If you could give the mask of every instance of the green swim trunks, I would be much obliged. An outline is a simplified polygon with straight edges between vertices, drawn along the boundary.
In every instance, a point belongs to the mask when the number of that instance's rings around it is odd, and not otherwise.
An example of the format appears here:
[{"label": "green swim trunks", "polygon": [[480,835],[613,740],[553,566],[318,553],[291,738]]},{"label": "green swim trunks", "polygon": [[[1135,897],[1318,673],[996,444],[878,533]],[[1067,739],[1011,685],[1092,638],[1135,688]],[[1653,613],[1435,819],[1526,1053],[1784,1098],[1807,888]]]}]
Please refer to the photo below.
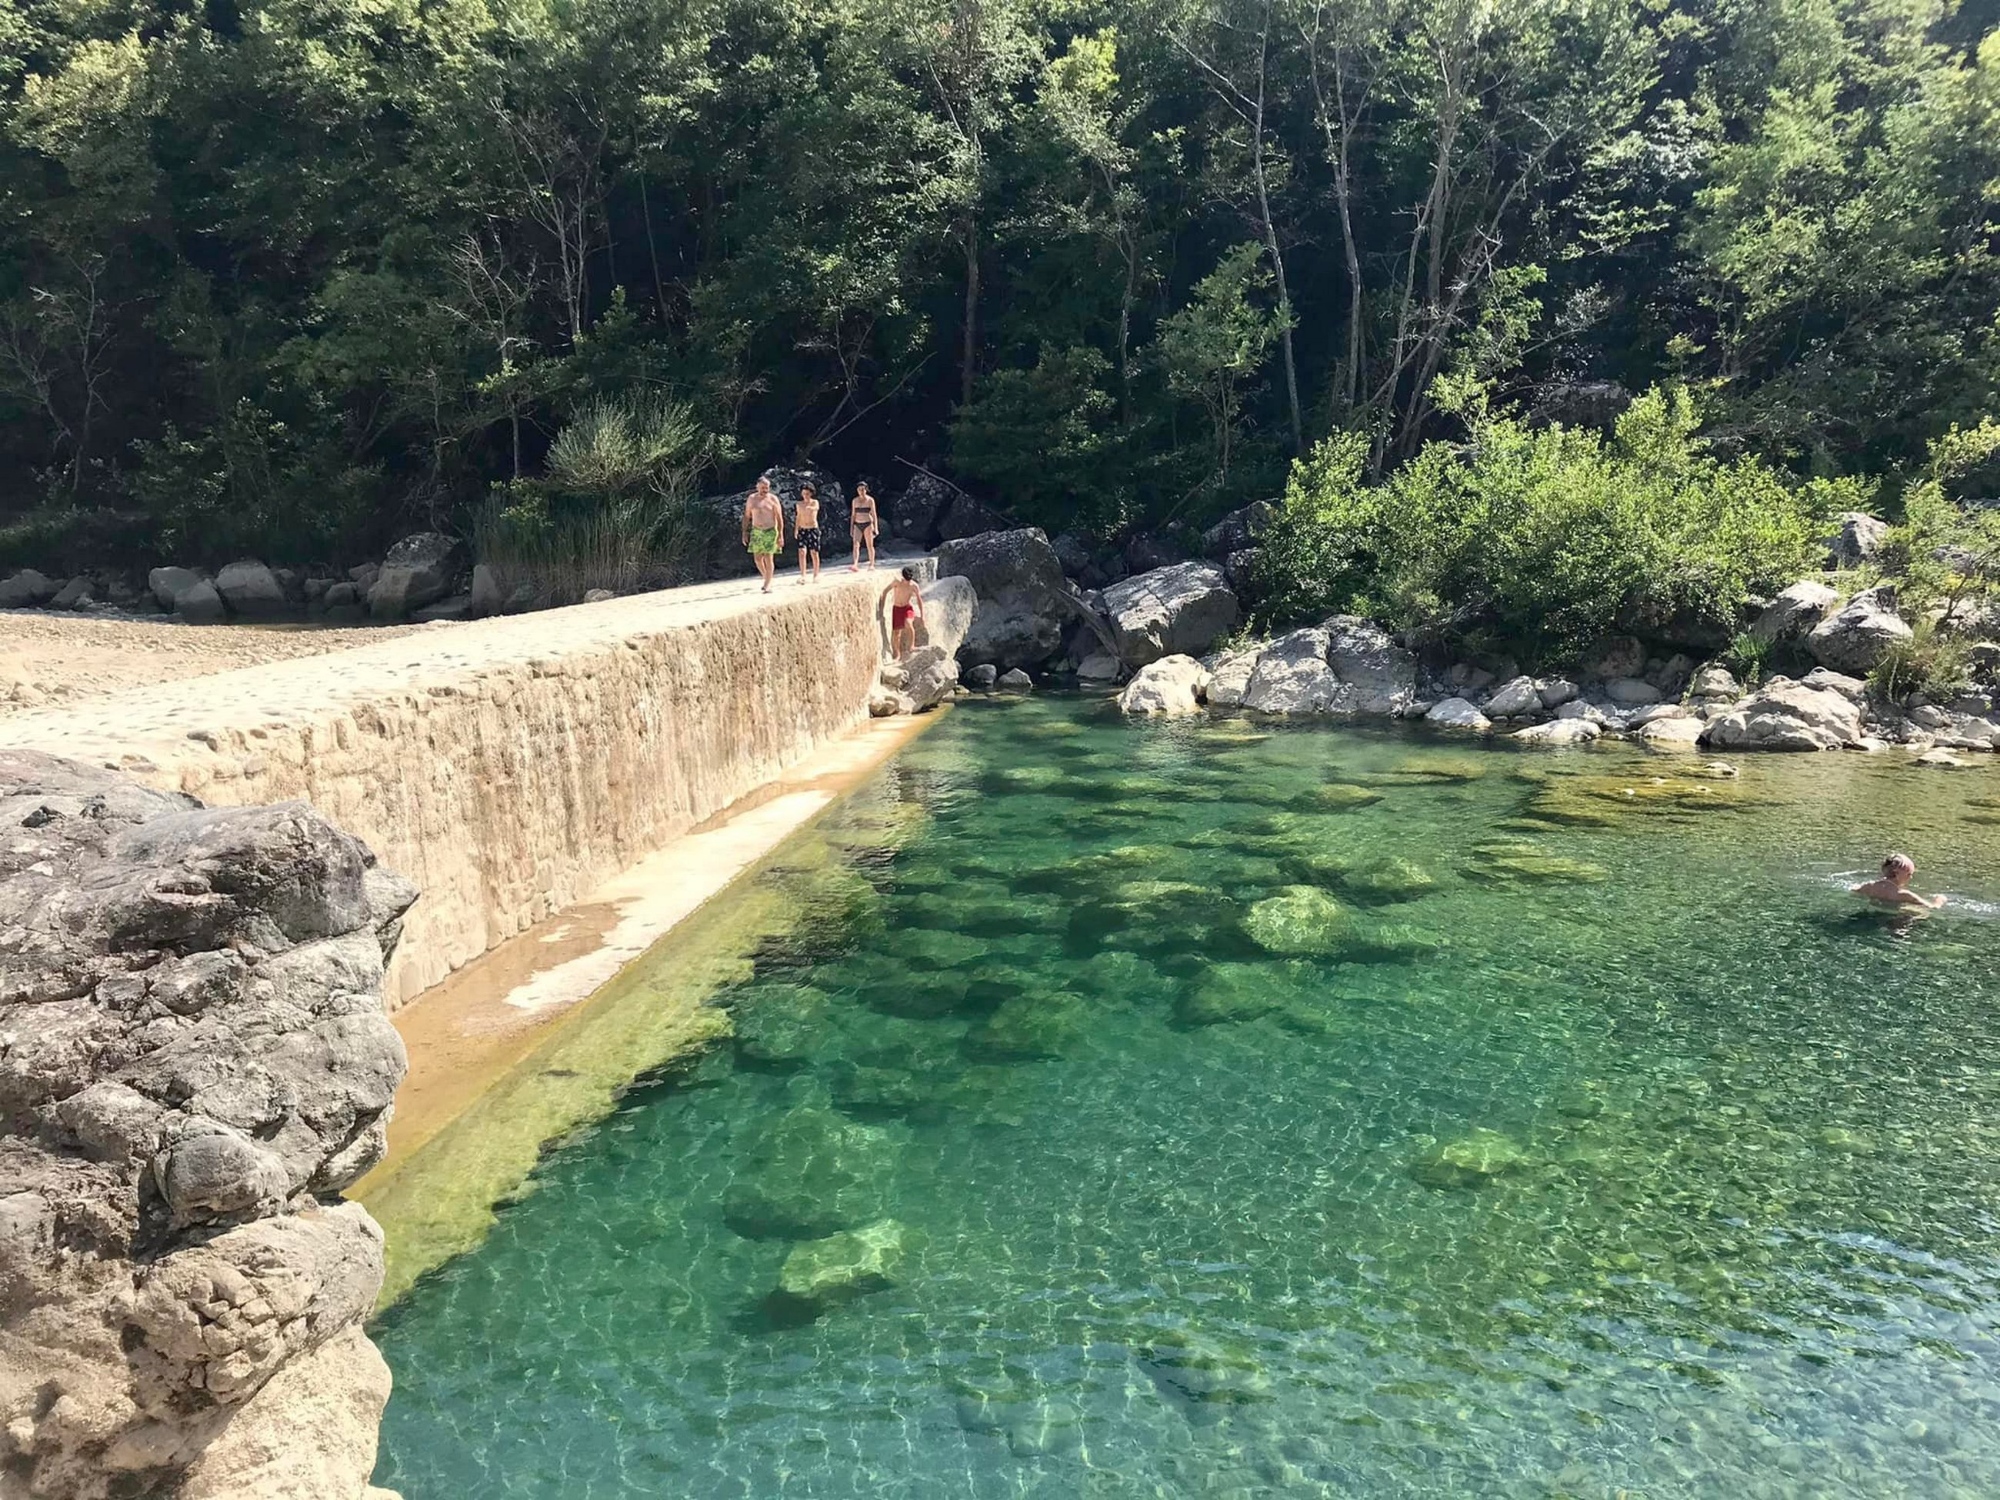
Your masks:
[{"label": "green swim trunks", "polygon": [[779,551],[778,531],[776,527],[753,527],[750,531],[748,550],[754,556],[763,556],[774,555]]}]

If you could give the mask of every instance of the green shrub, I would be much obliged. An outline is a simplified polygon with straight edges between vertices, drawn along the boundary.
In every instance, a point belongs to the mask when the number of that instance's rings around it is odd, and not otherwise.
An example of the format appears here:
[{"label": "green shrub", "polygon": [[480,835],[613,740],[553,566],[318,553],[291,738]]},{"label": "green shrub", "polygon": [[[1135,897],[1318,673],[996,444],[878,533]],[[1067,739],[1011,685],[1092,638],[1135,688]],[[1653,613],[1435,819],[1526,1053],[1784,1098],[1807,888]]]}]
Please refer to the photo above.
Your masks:
[{"label": "green shrub", "polygon": [[2000,507],[1966,508],[1948,496],[1947,486],[1990,463],[2000,454],[2000,424],[1989,418],[1970,431],[1957,427],[1931,444],[1925,470],[1903,496],[1903,520],[1884,537],[1877,563],[1898,578],[1900,599],[1919,611],[1936,606],[1948,618],[1959,618],[2000,597]]},{"label": "green shrub", "polygon": [[1474,637],[1500,640],[1532,659],[1558,657],[1609,631],[1641,623],[1657,634],[1733,634],[1748,596],[1785,586],[1814,563],[1825,516],[1858,495],[1852,483],[1795,484],[1753,460],[1717,461],[1698,443],[1696,403],[1684,388],[1663,388],[1645,394],[1622,416],[1612,437],[1478,414],[1466,444],[1431,443],[1407,466],[1376,486],[1364,482],[1366,442],[1352,433],[1331,437],[1296,467],[1265,560],[1272,613],[1300,617],[1340,610],[1371,614],[1398,628],[1460,643]]},{"label": "green shrub", "polygon": [[550,446],[544,478],[498,484],[475,525],[474,548],[480,560],[494,567],[508,589],[528,582],[544,603],[571,603],[598,587],[620,592],[679,584],[691,578],[706,536],[693,505],[698,480],[714,457],[714,444],[684,405],[650,396],[588,400]]},{"label": "green shrub", "polygon": [[1924,618],[1915,625],[1910,639],[1893,643],[1869,676],[1870,685],[1881,696],[1894,702],[1911,693],[1946,694],[1971,685],[1967,642],[1939,630],[1936,620]]}]

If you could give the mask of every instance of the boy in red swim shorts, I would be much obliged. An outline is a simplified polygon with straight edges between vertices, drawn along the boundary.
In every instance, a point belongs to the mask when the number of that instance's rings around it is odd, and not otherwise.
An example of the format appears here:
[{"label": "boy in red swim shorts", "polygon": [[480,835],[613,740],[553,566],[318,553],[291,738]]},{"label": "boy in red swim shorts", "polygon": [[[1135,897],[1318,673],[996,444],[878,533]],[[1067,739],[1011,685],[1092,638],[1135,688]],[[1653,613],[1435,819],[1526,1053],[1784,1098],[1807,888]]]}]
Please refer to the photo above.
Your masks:
[{"label": "boy in red swim shorts", "polygon": [[889,604],[890,652],[899,661],[916,647],[915,624],[923,619],[923,603],[921,590],[915,581],[915,569],[906,566],[897,577],[883,592],[878,601],[878,621],[883,603]]}]

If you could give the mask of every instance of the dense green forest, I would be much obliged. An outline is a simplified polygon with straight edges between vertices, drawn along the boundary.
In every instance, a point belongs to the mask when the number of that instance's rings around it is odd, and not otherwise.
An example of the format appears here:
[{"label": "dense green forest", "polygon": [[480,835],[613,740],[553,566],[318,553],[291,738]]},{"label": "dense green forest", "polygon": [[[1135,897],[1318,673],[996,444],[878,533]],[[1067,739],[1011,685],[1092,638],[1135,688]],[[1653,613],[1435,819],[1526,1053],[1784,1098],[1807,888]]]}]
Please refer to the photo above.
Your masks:
[{"label": "dense green forest", "polygon": [[1993,0],[869,0],[4,0],[0,13],[0,527],[161,555],[353,558],[418,525],[470,531],[484,506],[543,480],[564,430],[670,429],[659,451],[719,489],[772,462],[807,460],[893,488],[920,462],[1054,531],[1195,523],[1282,488],[1293,461],[1332,437],[1352,483],[1384,484],[1435,440],[1462,441],[1472,410],[1603,426],[1606,385],[1698,391],[1711,461],[1754,458],[1791,477],[1877,475],[1915,474],[1933,439],[2000,407],[2000,6]]}]

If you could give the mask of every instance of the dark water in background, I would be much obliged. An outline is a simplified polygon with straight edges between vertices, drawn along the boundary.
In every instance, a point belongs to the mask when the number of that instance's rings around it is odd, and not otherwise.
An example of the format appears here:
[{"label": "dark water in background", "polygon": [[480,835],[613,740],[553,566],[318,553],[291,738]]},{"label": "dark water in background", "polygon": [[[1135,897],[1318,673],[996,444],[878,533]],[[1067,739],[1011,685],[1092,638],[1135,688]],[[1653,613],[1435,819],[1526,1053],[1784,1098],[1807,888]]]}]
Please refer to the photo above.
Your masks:
[{"label": "dark water in background", "polygon": [[[1530,756],[1401,732],[1215,724],[1126,726],[1095,703],[1038,700],[954,712],[766,877],[795,892],[806,922],[729,1001],[745,1039],[678,1080],[639,1086],[603,1125],[551,1152],[482,1248],[424,1280],[374,1330],[396,1374],[377,1479],[413,1500],[477,1497],[1500,1496],[1990,1496],[2000,1492],[2000,1060],[2000,875],[2000,770],[1929,774],[1844,756],[1743,758],[1734,781],[1686,775],[1701,763],[1610,749]],[[774,1120],[818,1131],[857,1216],[894,1218],[922,1239],[894,1286],[800,1324],[766,1302],[790,1245],[731,1230]],[[1972,906],[1899,935],[1844,896],[1835,877],[1897,846]]]}]

